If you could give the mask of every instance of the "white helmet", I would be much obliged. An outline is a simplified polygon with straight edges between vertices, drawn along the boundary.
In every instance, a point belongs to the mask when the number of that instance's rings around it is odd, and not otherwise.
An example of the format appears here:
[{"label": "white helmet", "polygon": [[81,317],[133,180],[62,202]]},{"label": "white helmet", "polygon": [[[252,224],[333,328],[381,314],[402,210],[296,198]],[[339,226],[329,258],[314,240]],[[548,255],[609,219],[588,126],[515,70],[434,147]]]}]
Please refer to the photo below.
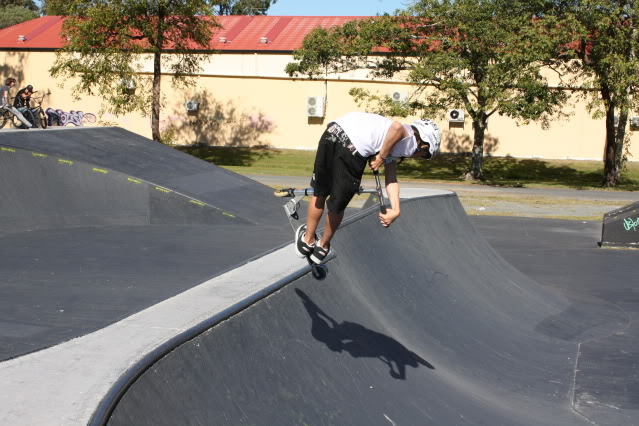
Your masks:
[{"label": "white helmet", "polygon": [[426,120],[417,120],[410,124],[417,129],[420,139],[430,145],[429,150],[431,157],[435,156],[439,149],[440,145],[441,135],[440,131],[438,127],[433,121],[425,119]]}]

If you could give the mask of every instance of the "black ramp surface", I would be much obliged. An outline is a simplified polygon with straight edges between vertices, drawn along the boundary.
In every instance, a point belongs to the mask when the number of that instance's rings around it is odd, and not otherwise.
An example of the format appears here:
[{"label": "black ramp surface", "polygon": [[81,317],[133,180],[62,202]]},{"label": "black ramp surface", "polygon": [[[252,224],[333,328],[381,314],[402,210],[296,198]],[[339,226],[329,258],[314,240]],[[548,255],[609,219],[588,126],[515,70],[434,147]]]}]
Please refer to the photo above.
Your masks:
[{"label": "black ramp surface", "polygon": [[515,265],[524,273],[541,283],[568,293],[595,297],[614,306],[628,318],[628,326],[605,336],[582,343],[580,347],[577,372],[575,378],[575,406],[598,424],[639,425],[639,284],[636,275],[639,251],[633,249],[619,250],[602,249],[597,246],[601,236],[601,222],[498,217],[474,217],[473,222],[480,232],[511,264]]},{"label": "black ramp surface", "polygon": [[243,225],[252,224],[249,220],[209,206],[199,200],[187,197],[166,188],[114,171],[97,167],[91,164],[56,157],[38,152],[1,146],[0,151],[0,166],[4,180],[0,188],[2,207],[0,211],[0,234],[49,229],[88,226],[121,225],[156,225],[160,224],[175,225],[197,224],[208,225]]},{"label": "black ramp surface", "polygon": [[60,158],[87,163],[95,167],[117,172],[161,186],[197,199],[229,213],[241,216],[250,221],[261,224],[277,225],[281,224],[281,216],[272,214],[277,209],[281,209],[280,201],[273,198],[271,189],[252,180],[209,164],[205,162],[123,129],[114,128],[81,128],[26,132],[0,132],[0,146],[19,148]]},{"label": "black ramp surface", "polygon": [[579,343],[608,335],[627,326],[627,318],[612,305],[595,299],[571,298],[544,288],[509,265],[475,232],[455,195],[406,201],[402,207],[402,218],[388,230],[380,228],[374,209],[344,225],[333,244],[338,257],[329,264],[329,277],[320,283],[307,275],[167,354],[134,382],[117,405],[110,420],[111,425],[173,424],[384,425],[573,425],[592,424],[572,407],[576,359]]},{"label": "black ramp surface", "polygon": [[[0,361],[44,348],[99,329],[188,289],[287,242],[291,233],[279,201],[274,199],[270,188],[129,132],[114,128],[95,128],[24,132],[0,132]],[[250,245],[243,243],[248,232],[254,238]]]},{"label": "black ramp surface", "polygon": [[639,248],[639,201],[614,210],[605,214],[603,221],[601,242],[602,246],[615,246]]}]

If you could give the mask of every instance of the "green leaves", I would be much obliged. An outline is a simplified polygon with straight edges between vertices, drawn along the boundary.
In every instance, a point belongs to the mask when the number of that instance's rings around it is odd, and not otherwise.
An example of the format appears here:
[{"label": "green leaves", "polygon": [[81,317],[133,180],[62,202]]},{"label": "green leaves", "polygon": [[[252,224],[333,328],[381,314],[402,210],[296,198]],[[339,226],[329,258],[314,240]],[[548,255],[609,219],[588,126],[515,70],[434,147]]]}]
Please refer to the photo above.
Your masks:
[{"label": "green leaves", "polygon": [[[323,74],[338,73],[355,69],[368,69],[372,77],[392,77],[401,75],[419,88],[416,92],[420,101],[412,104],[417,110],[412,113],[444,113],[448,107],[465,107],[473,118],[489,116],[496,111],[524,121],[539,118],[553,111],[556,105],[564,100],[561,96],[541,93],[548,83],[539,70],[545,64],[550,63],[564,39],[559,31],[555,31],[556,21],[549,17],[539,18],[534,2],[498,0],[460,0],[454,1],[420,0],[400,16],[387,16],[349,22],[342,27],[315,30],[306,38],[302,47],[293,57],[298,61],[287,65],[287,72],[292,75],[304,74],[313,78]],[[525,99],[535,103],[534,107],[523,107]],[[358,92],[357,99],[362,100],[367,96]],[[433,87],[438,90],[422,90],[426,87]]]},{"label": "green leaves", "polygon": [[[580,27],[581,41],[580,62],[573,64],[573,71],[577,72],[578,78],[588,80],[593,87],[605,87],[609,94],[610,98],[618,107],[639,108],[639,99],[635,94],[639,86],[639,61],[637,57],[637,50],[639,46],[639,5],[636,1],[582,0],[564,8],[563,13],[573,18]],[[595,108],[596,100],[592,99],[591,106]]]},{"label": "green leaves", "polygon": [[328,67],[332,66],[333,69],[337,69],[340,65],[339,47],[340,43],[339,37],[334,30],[329,30],[318,28],[308,34],[304,40],[302,49],[294,53],[294,59],[299,60],[299,63],[289,63],[286,68],[286,72],[291,76],[299,74],[305,74],[312,78],[321,73],[328,72]]},{"label": "green leaves", "polygon": [[215,4],[215,12],[219,15],[265,15],[272,4],[276,3],[277,0],[219,0],[214,2]]},{"label": "green leaves", "polygon": [[470,115],[475,130],[473,178],[481,177],[481,161],[484,133],[489,118],[496,113],[508,116],[521,123],[539,119],[545,126],[568,98],[563,91],[550,89],[548,80],[541,71],[542,67],[552,64],[564,45],[573,40],[570,33],[560,26],[555,16],[546,12],[545,0],[419,0],[399,16],[387,16],[350,22],[342,27],[316,30],[307,37],[302,48],[294,53],[297,62],[287,65],[287,72],[315,77],[321,73],[336,73],[356,69],[367,69],[372,77],[401,77],[416,87],[409,101],[402,103],[392,102],[388,97],[358,89],[350,91],[356,101],[367,109],[389,115],[404,116],[412,114],[432,117],[445,114],[449,108],[462,107]]},{"label": "green leaves", "polygon": [[290,63],[286,68],[287,73],[292,76],[300,74],[314,78],[321,74],[344,72],[357,69],[369,69],[374,76],[390,76],[406,68],[407,64],[405,54],[410,52],[414,48],[409,30],[401,27],[396,18],[384,16],[371,19],[357,20],[349,22],[340,27],[324,28],[317,28],[307,35],[301,48],[294,53],[294,57],[298,62]]},{"label": "green leaves", "polygon": [[639,3],[635,0],[581,0],[569,2],[560,2],[554,12],[564,18],[564,22],[575,22],[579,41],[575,43],[578,61],[564,63],[564,68],[574,74],[573,84],[578,84],[591,90],[583,92],[588,102],[587,107],[596,119],[606,117],[606,142],[604,164],[604,185],[613,187],[619,182],[629,139],[626,130],[629,111],[639,109],[639,98],[636,93],[639,88],[639,62],[637,55],[639,44]]},{"label": "green leaves", "polygon": [[[178,1],[166,0],[156,0],[152,2],[139,0],[94,1],[89,2],[75,0],[66,3],[66,9],[71,15],[66,18],[61,35],[68,40],[67,45],[57,53],[56,61],[50,71],[53,77],[69,78],[74,77],[79,79],[73,90],[77,99],[85,94],[100,95],[106,102],[105,109],[114,114],[122,114],[137,110],[147,115],[153,102],[159,102],[151,89],[151,79],[140,76],[145,59],[149,59],[149,54],[172,54],[162,59],[163,68],[170,71],[176,84],[189,84],[189,76],[198,71],[208,56],[196,54],[193,49],[207,49],[214,21],[206,16],[212,14],[211,2],[203,0]],[[136,86],[135,92],[125,89],[125,85],[133,80]]]},{"label": "green leaves", "polygon": [[4,28],[29,20],[33,19],[38,17],[38,13],[25,7],[17,5],[8,5],[10,6],[0,7],[0,28]]}]

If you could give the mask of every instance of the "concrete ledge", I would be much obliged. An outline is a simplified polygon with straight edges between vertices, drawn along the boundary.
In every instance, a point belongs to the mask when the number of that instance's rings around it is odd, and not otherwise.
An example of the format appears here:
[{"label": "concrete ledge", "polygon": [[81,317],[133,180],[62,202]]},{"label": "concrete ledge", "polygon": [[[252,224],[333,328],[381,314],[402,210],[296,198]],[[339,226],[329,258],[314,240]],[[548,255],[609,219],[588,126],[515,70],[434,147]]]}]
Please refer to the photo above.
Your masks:
[{"label": "concrete ledge", "polygon": [[400,195],[401,199],[406,199],[430,196],[444,195],[453,194],[453,192],[446,190],[429,188],[417,187],[412,187],[408,184],[402,184],[400,190]]},{"label": "concrete ledge", "polygon": [[0,363],[0,402],[3,424],[20,425],[72,425],[87,424],[100,403],[120,377],[148,354],[185,331],[216,318],[223,319],[225,312],[238,304],[249,303],[274,291],[276,286],[302,275],[310,270],[306,261],[296,257],[291,244],[236,269],[219,276],[187,291],[96,332],[38,352]]}]

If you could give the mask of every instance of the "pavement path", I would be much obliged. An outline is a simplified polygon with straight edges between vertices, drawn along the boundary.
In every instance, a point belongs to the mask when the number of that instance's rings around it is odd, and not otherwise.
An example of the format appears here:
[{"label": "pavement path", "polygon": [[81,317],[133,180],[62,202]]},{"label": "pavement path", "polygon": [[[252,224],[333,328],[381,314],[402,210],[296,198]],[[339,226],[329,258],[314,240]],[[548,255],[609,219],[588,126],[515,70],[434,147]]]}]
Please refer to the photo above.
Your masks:
[{"label": "pavement path", "polygon": [[[423,190],[449,190],[457,193],[468,215],[514,216],[547,218],[582,219],[600,219],[605,213],[631,203],[639,201],[639,192],[600,190],[583,190],[558,188],[529,188],[499,187],[458,182],[440,183],[417,181],[408,181],[401,184],[402,194],[413,196]],[[248,174],[247,177],[271,186],[298,187],[307,187],[309,179],[304,177],[261,175]],[[365,180],[362,185],[367,189],[375,186],[374,180]]]}]

